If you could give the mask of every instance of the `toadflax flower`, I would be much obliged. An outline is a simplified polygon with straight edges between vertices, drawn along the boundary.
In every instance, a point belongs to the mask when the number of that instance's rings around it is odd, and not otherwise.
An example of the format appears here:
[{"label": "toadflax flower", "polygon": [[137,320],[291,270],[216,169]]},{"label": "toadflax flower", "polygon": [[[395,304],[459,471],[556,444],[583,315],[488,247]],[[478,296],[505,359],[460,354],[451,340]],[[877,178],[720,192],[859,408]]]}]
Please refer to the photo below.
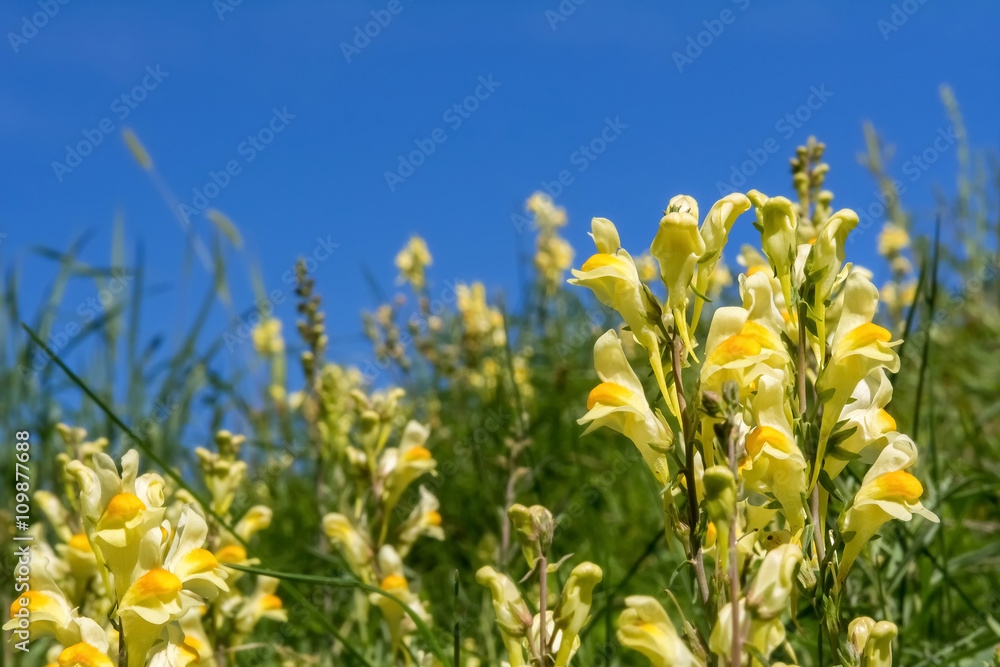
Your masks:
[{"label": "toadflax flower", "polygon": [[[825,455],[828,440],[844,408],[859,382],[878,369],[882,368],[894,373],[899,370],[899,356],[893,348],[899,345],[902,341],[891,341],[891,333],[885,329],[872,323],[878,299],[878,291],[868,279],[856,273],[851,273],[845,281],[843,308],[832,341],[832,355],[817,382],[821,395],[827,395],[820,429],[818,450],[816,460],[821,463]],[[810,485],[810,489],[816,484],[822,465],[816,465]]]},{"label": "toadflax flower", "polygon": [[431,430],[412,419],[405,428],[398,448],[387,448],[380,459],[378,475],[383,480],[382,499],[386,513],[391,512],[402,494],[411,483],[422,475],[435,469],[436,463],[431,452],[424,446]]},{"label": "toadflax flower", "polygon": [[102,452],[93,454],[90,467],[74,460],[68,464],[67,471],[74,476],[81,489],[81,508],[85,531],[109,590],[113,590],[120,601],[132,580],[132,574],[139,557],[139,546],[142,539],[151,529],[158,529],[164,513],[163,479],[155,473],[148,473],[137,477],[139,458],[137,450],[130,450],[122,458],[122,472],[121,477],[113,460]]},{"label": "toadflax flower", "polygon": [[584,562],[574,567],[563,587],[560,599],[553,611],[554,628],[560,642],[555,664],[556,667],[564,667],[569,661],[579,643],[578,635],[588,619],[593,600],[593,589],[602,581],[603,573],[600,567],[590,562]]},{"label": "toadflax flower", "polygon": [[838,573],[838,580],[843,583],[853,563],[867,542],[876,534],[883,524],[893,519],[910,521],[915,513],[934,522],[940,521],[937,516],[921,504],[920,498],[923,494],[922,484],[906,470],[916,462],[917,454],[912,441],[907,438],[900,438],[884,448],[878,458],[865,476],[852,504],[843,516],[841,529],[846,542]]},{"label": "toadflax flower", "polygon": [[686,308],[688,301],[687,293],[698,267],[698,262],[706,252],[706,243],[698,229],[698,207],[693,198],[683,195],[679,195],[671,199],[649,251],[658,260],[662,279],[667,288],[667,307],[673,315],[676,328],[688,351],[693,354],[695,343],[691,336],[687,322]]},{"label": "toadflax flower", "polygon": [[479,584],[490,589],[497,625],[501,632],[502,639],[507,650],[511,667],[523,667],[525,663],[521,642],[532,622],[532,615],[514,582],[506,575],[498,572],[492,567],[486,566],[477,571],[476,579]]},{"label": "toadflax flower", "polygon": [[140,556],[132,582],[119,603],[117,614],[121,620],[128,657],[128,667],[142,667],[150,650],[167,624],[178,620],[191,608],[200,606],[215,598],[219,592],[228,590],[225,571],[212,553],[203,548],[208,531],[205,519],[192,505],[186,505],[183,510],[172,542],[164,557],[163,552],[162,535],[158,527],[144,535],[139,547]]},{"label": "toadflax flower", "polygon": [[640,652],[648,658],[654,667],[704,667],[705,663],[693,654],[678,634],[665,610],[656,599],[648,596],[630,596],[625,599],[626,608],[619,617],[617,635],[619,642],[626,647]]},{"label": "toadflax flower", "polygon": [[[655,328],[660,316],[657,305],[640,279],[634,262],[628,252],[621,248],[617,230],[611,221],[603,218],[593,218],[591,235],[599,252],[585,262],[580,270],[572,269],[573,278],[568,283],[589,288],[601,303],[616,310],[626,322],[637,342],[647,351],[651,365],[661,391],[665,397],[670,396],[665,380],[661,356],[661,342]],[[675,403],[670,406],[676,414],[677,408]]]},{"label": "toadflax flower", "polygon": [[595,344],[594,352],[595,368],[602,382],[591,391],[587,402],[588,412],[577,421],[581,424],[588,424],[585,434],[603,425],[626,436],[632,441],[660,483],[666,483],[669,476],[666,458],[662,452],[671,446],[673,435],[661,415],[653,412],[646,399],[642,385],[626,358],[619,339],[614,329],[601,336]]}]

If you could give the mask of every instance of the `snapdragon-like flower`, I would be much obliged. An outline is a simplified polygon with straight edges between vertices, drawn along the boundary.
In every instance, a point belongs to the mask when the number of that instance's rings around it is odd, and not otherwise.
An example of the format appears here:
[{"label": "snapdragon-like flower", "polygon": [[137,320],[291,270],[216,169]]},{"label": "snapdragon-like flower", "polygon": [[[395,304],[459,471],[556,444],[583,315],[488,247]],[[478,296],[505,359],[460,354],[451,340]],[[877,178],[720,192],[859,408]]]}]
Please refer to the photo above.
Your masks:
[{"label": "snapdragon-like flower", "polygon": [[[589,288],[600,302],[618,312],[626,322],[637,342],[646,350],[660,389],[664,396],[669,396],[661,360],[661,342],[655,327],[660,315],[654,299],[640,279],[634,262],[628,252],[621,248],[617,230],[611,221],[603,218],[593,218],[591,233],[598,251],[586,261],[580,269],[571,271],[574,277],[568,283]],[[676,406],[671,403],[671,409],[676,411]]]},{"label": "snapdragon-like flower", "polygon": [[405,557],[416,541],[422,536],[426,536],[439,540],[443,540],[445,536],[441,526],[442,518],[439,512],[440,503],[435,495],[422,485],[419,489],[419,501],[405,521],[399,527],[396,547],[401,557]]},{"label": "snapdragon-like flower", "polygon": [[[899,356],[893,348],[899,345],[902,341],[891,341],[891,333],[885,329],[872,323],[878,299],[878,293],[871,281],[857,273],[852,273],[846,278],[843,307],[832,341],[832,355],[818,380],[818,385],[821,395],[827,396],[820,431],[817,461],[822,462],[826,452],[827,442],[844,408],[858,384],[870,374],[879,369],[884,369],[894,373],[899,370]],[[815,485],[822,465],[816,465],[809,488]]]},{"label": "snapdragon-like flower", "polygon": [[214,599],[220,591],[227,591],[226,572],[211,552],[203,548],[208,530],[204,518],[193,506],[189,505],[184,508],[172,542],[165,556],[163,555],[162,534],[158,528],[150,531],[144,536],[140,545],[140,557],[132,583],[120,601],[117,614],[121,620],[130,667],[142,667],[150,650],[167,624],[178,621],[189,609],[203,605],[206,600]]},{"label": "snapdragon-like flower", "polygon": [[843,209],[827,219],[820,231],[809,253],[806,271],[814,287],[812,303],[817,329],[816,337],[819,349],[818,358],[825,358],[826,332],[825,328],[826,320],[825,316],[826,304],[837,283],[845,277],[841,272],[845,259],[845,247],[847,235],[857,226],[859,219],[856,213],[848,209]]},{"label": "snapdragon-like flower", "polygon": [[[710,210],[700,228],[700,234],[704,242],[705,249],[698,261],[697,271],[694,283],[697,294],[708,295],[712,290],[714,282],[718,283],[718,277],[713,281],[716,271],[721,266],[724,270],[726,265],[720,264],[723,249],[728,239],[729,233],[738,217],[749,209],[751,205],[750,200],[743,194],[733,193],[717,201]],[[697,298],[692,319],[693,326],[697,326],[704,303],[703,299]]]},{"label": "snapdragon-like flower", "polygon": [[102,452],[94,454],[89,467],[78,461],[69,462],[67,469],[76,479],[81,489],[81,506],[85,531],[109,590],[113,590],[120,601],[132,580],[132,575],[139,557],[139,545],[144,535],[153,529],[158,530],[164,513],[163,479],[153,472],[137,476],[139,458],[136,450],[131,450],[122,457],[122,472],[121,477],[113,460]]},{"label": "snapdragon-like flower", "polygon": [[792,267],[798,246],[796,232],[798,218],[795,207],[789,199],[782,197],[769,198],[753,189],[747,195],[753,204],[761,231],[762,248],[776,276],[780,282],[786,303],[791,303],[792,279]]},{"label": "snapdragon-like flower", "polygon": [[323,519],[323,527],[328,538],[340,547],[352,571],[367,582],[371,579],[371,566],[374,556],[374,552],[370,538],[366,531],[359,530],[345,515],[337,513],[329,513]]},{"label": "snapdragon-like flower", "polygon": [[697,658],[688,648],[675,629],[667,613],[656,599],[648,596],[630,596],[625,599],[626,609],[621,613],[618,623],[617,638],[625,647],[638,651],[647,657],[654,667],[704,667],[705,663]]},{"label": "snapdragon-like flower", "polygon": [[806,461],[795,441],[791,426],[791,410],[787,398],[784,382],[774,377],[762,376],[758,385],[758,391],[752,403],[752,411],[757,425],[746,437],[745,445],[747,456],[741,467],[744,480],[749,488],[759,493],[773,495],[780,503],[790,531],[796,534],[805,524],[804,498],[806,487]]},{"label": "snapdragon-like flower", "polygon": [[385,481],[382,493],[382,500],[387,513],[393,509],[401,496],[411,483],[424,474],[433,471],[437,464],[431,453],[425,446],[431,430],[412,419],[404,429],[399,447],[385,449],[379,462],[379,478]]},{"label": "snapdragon-like flower", "polygon": [[279,622],[287,622],[288,616],[281,599],[275,594],[280,581],[275,578],[261,575],[257,577],[255,591],[245,602],[237,614],[235,621],[236,629],[241,637],[247,636],[264,617]]},{"label": "snapdragon-like flower", "polygon": [[885,523],[893,519],[910,521],[915,513],[934,522],[940,521],[936,515],[924,507],[920,501],[923,491],[922,485],[907,469],[916,462],[917,454],[912,441],[907,438],[900,438],[884,448],[864,478],[851,506],[844,515],[841,529],[846,541],[837,578],[843,583],[853,563],[865,545]]},{"label": "snapdragon-like flower", "polygon": [[675,325],[688,350],[693,354],[695,343],[691,336],[687,322],[686,308],[688,301],[687,291],[692,282],[700,260],[706,251],[706,243],[698,229],[698,205],[690,196],[678,195],[671,200],[650,248],[650,252],[658,260],[662,279],[667,288],[667,307],[673,316]]},{"label": "snapdragon-like flower", "polygon": [[892,397],[892,386],[884,369],[878,369],[859,383],[851,396],[851,400],[840,415],[839,423],[843,424],[840,430],[848,434],[837,443],[829,452],[824,463],[824,469],[832,480],[836,478],[853,458],[859,458],[866,463],[872,463],[891,438],[906,436],[896,433],[896,422],[885,409]]},{"label": "snapdragon-like flower", "polygon": [[602,382],[590,392],[587,403],[588,412],[577,421],[581,424],[588,424],[585,434],[603,425],[622,434],[632,441],[655,476],[662,483],[666,483],[669,473],[663,451],[672,445],[673,435],[662,417],[651,409],[646,399],[642,385],[626,358],[619,339],[614,329],[599,337],[594,349],[595,368]]},{"label": "snapdragon-like flower", "polygon": [[555,663],[556,667],[564,667],[568,663],[579,644],[578,634],[589,619],[590,610],[593,603],[593,589],[602,581],[603,573],[600,567],[590,562],[585,562],[574,567],[563,587],[560,599],[553,611],[553,626],[559,641]]},{"label": "snapdragon-like flower", "polygon": [[521,643],[532,623],[532,615],[514,582],[507,575],[497,572],[493,567],[485,566],[477,572],[476,579],[479,584],[490,589],[497,625],[501,632],[501,636],[507,650],[511,667],[520,667],[526,664],[524,658]]}]

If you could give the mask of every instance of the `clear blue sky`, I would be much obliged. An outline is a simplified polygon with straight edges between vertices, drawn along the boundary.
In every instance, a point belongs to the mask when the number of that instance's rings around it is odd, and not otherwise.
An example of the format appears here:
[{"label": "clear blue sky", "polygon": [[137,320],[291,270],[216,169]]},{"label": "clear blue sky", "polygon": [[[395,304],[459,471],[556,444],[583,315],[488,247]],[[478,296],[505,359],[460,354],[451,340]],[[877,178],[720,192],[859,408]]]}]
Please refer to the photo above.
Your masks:
[{"label": "clear blue sky", "polygon": [[[414,231],[426,237],[435,258],[433,292],[447,279],[482,280],[494,288],[517,292],[516,254],[530,249],[530,234],[518,234],[510,219],[530,193],[567,171],[573,180],[556,199],[571,215],[567,234],[582,256],[591,251],[586,233],[592,215],[614,219],[628,249],[647,248],[667,200],[676,193],[693,194],[706,210],[733,169],[772,140],[775,147],[747,184],[769,194],[788,193],[787,157],[811,133],[826,141],[836,205],[862,208],[874,203],[874,185],[855,157],[863,147],[862,121],[871,119],[898,150],[892,166],[908,187],[907,203],[929,208],[934,184],[952,191],[956,152],[946,144],[937,163],[903,173],[909,158],[930,149],[948,122],[937,93],[941,82],[955,87],[974,145],[1000,146],[1000,48],[995,41],[1000,9],[996,2],[829,2],[729,0],[676,3],[597,0],[461,2],[423,0],[308,2],[197,1],[164,3],[7,1],[0,10],[0,140],[3,174],[0,196],[0,255],[5,270],[20,262],[27,311],[32,312],[55,267],[27,252],[35,244],[61,248],[87,229],[96,233],[83,257],[98,266],[107,264],[114,212],[124,212],[130,243],[145,242],[151,283],[174,283],[184,244],[180,227],[123,145],[120,128],[133,126],[180,200],[196,205],[194,194],[232,161],[237,172],[210,202],[238,224],[270,287],[283,287],[282,277],[300,254],[312,254],[320,237],[340,245],[317,272],[337,345],[353,350],[361,336],[357,310],[375,303],[361,276],[365,265],[391,290],[394,253]],[[145,333],[173,326],[176,298],[166,293],[146,319]],[[85,133],[103,140],[70,172],[52,163],[67,163],[67,147],[85,140]],[[430,140],[435,149],[410,175],[398,161]],[[612,139],[599,156],[577,152],[603,134]],[[48,4],[52,15],[37,31],[25,24]],[[70,299],[64,317],[94,287],[81,285]],[[236,291],[237,307],[248,307],[252,296],[243,288]],[[857,247],[861,263],[871,260],[872,242]],[[479,92],[467,114],[452,108]],[[207,238],[208,221],[195,214],[194,225]],[[288,322],[295,314],[287,301],[279,311]],[[797,109],[808,121],[788,123]]]}]

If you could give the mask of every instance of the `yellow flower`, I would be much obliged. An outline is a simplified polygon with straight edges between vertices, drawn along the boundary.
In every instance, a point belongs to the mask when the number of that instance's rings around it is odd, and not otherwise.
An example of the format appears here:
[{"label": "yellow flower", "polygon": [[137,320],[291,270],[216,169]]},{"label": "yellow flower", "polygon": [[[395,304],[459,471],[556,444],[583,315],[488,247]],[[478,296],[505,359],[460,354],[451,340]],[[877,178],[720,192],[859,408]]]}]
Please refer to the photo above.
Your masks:
[{"label": "yellow flower", "polygon": [[686,308],[688,301],[687,291],[693,280],[700,260],[706,251],[706,243],[698,229],[698,204],[690,197],[679,195],[671,200],[666,213],[660,222],[659,228],[650,248],[651,253],[659,263],[661,277],[667,288],[667,307],[673,316],[675,328],[683,340],[688,351],[692,356],[695,343],[690,334],[687,319]]},{"label": "yellow flower", "polygon": [[[818,380],[818,387],[822,395],[830,393],[825,402],[820,431],[817,461],[822,462],[826,452],[827,441],[844,408],[859,382],[878,369],[885,369],[893,373],[899,370],[899,357],[893,348],[899,345],[902,341],[891,341],[892,336],[889,331],[871,322],[877,303],[877,290],[868,279],[856,273],[851,273],[846,280],[843,297],[843,308],[832,341],[832,355]],[[810,489],[815,485],[822,465],[816,465],[810,485]]]},{"label": "yellow flower", "polygon": [[898,254],[910,246],[910,238],[906,230],[892,223],[888,222],[883,227],[878,238],[878,252],[882,255],[888,257]]},{"label": "yellow flower", "polygon": [[366,534],[356,528],[346,516],[338,513],[329,513],[323,519],[323,527],[327,537],[339,546],[352,570],[357,575],[367,582],[371,579],[370,571],[374,553],[370,540]]},{"label": "yellow flower", "polygon": [[[768,620],[756,618],[748,611],[745,598],[738,601],[739,617],[739,630],[744,647],[751,646],[766,657],[784,641],[786,635],[784,627],[779,617]],[[733,628],[732,602],[728,602],[719,610],[716,623],[709,638],[709,649],[715,654],[724,658],[728,663],[731,659]],[[750,653],[744,649],[744,655]]]},{"label": "yellow flower", "polygon": [[497,625],[500,630],[505,645],[508,650],[511,666],[525,665],[521,647],[520,640],[525,637],[532,620],[532,616],[516,585],[507,575],[496,572],[493,567],[486,566],[477,571],[476,579],[479,584],[490,589]]},{"label": "yellow flower", "polygon": [[616,310],[622,317],[638,343],[645,348],[661,391],[665,396],[669,396],[661,361],[660,342],[655,326],[659,318],[658,308],[648,290],[639,279],[638,271],[630,255],[621,247],[617,230],[611,221],[603,218],[593,218],[591,235],[599,252],[584,263],[580,270],[573,269],[574,279],[569,280],[570,284],[578,285],[591,289],[601,303]]},{"label": "yellow flower", "polygon": [[898,633],[896,625],[888,621],[877,622],[869,617],[860,617],[851,621],[848,627],[848,649],[850,658],[855,662],[851,664],[858,664],[864,667],[892,667],[891,643]]},{"label": "yellow flower", "polygon": [[262,575],[257,577],[255,592],[246,600],[237,614],[235,621],[237,631],[241,635],[247,635],[254,629],[261,619],[265,618],[281,622],[287,622],[288,618],[281,599],[275,593],[280,580]]},{"label": "yellow flower", "polygon": [[796,583],[796,573],[803,560],[803,555],[800,547],[793,543],[786,543],[768,551],[754,580],[746,595],[746,604],[754,619],[770,620],[778,618],[788,606]]},{"label": "yellow flower", "polygon": [[841,430],[855,429],[852,433],[838,443],[836,447],[829,452],[824,463],[824,468],[832,480],[836,478],[853,458],[860,457],[867,463],[872,463],[891,438],[906,436],[896,433],[896,422],[885,409],[892,396],[892,386],[883,368],[875,372],[860,382],[852,393],[850,401],[841,413],[838,423],[842,423]]},{"label": "yellow flower", "polygon": [[610,329],[597,340],[594,350],[595,369],[602,382],[591,391],[587,402],[588,412],[577,422],[581,424],[589,424],[584,434],[604,426],[623,434],[633,442],[660,483],[666,483],[669,477],[666,458],[661,451],[671,446],[673,436],[662,417],[652,411],[646,399],[642,385],[627,360],[616,332]]},{"label": "yellow flower", "polygon": [[694,656],[679,636],[666,612],[656,599],[648,596],[630,596],[625,599],[626,608],[619,616],[617,637],[621,644],[628,648],[638,651],[647,657],[654,667],[704,667],[704,663]]},{"label": "yellow flower", "polygon": [[115,664],[108,655],[106,650],[102,650],[86,642],[80,642],[62,650],[57,659],[57,667],[114,667]]},{"label": "yellow flower", "polygon": [[751,312],[739,307],[722,307],[715,311],[706,341],[706,358],[701,370],[702,389],[715,392],[721,395],[722,387],[727,381],[734,381],[740,389],[740,398],[745,398],[753,389],[757,380],[764,374],[784,378],[784,367],[788,362],[788,355],[779,337],[759,323],[747,319]]},{"label": "yellow flower", "polygon": [[814,286],[812,306],[817,330],[816,338],[819,348],[818,358],[825,358],[826,332],[826,304],[837,283],[845,277],[841,270],[845,259],[845,244],[849,232],[855,228],[859,221],[857,214],[849,209],[844,209],[834,214],[825,222],[809,252],[806,270],[809,279]]},{"label": "yellow flower", "polygon": [[118,615],[121,620],[128,656],[129,667],[142,667],[146,662],[147,655],[166,624],[179,620],[190,608],[200,606],[217,596],[220,591],[227,591],[226,573],[212,553],[203,548],[208,531],[206,522],[193,505],[185,505],[170,547],[164,559],[161,548],[161,534],[158,527],[150,531],[144,536],[140,545],[140,559],[135,578],[119,603]]},{"label": "yellow flower", "polygon": [[660,275],[656,261],[648,251],[638,257],[634,258],[634,261],[640,281],[645,284],[651,283]]},{"label": "yellow flower", "polygon": [[906,470],[916,462],[916,449],[910,438],[899,438],[883,449],[878,458],[866,474],[850,508],[846,512],[842,520],[841,531],[846,541],[838,573],[839,582],[844,581],[853,563],[867,542],[876,534],[883,524],[893,519],[910,521],[915,513],[937,523],[939,518],[921,504],[920,498],[923,494],[922,484]]},{"label": "yellow flower", "polygon": [[405,427],[399,448],[387,448],[380,459],[378,476],[384,481],[382,497],[386,513],[392,511],[402,494],[411,483],[424,474],[434,470],[437,464],[430,451],[424,446],[430,432],[428,428],[411,419]]},{"label": "yellow flower", "polygon": [[421,237],[414,235],[409,240],[406,246],[396,255],[395,264],[400,273],[397,283],[401,284],[409,282],[415,290],[422,290],[425,286],[425,267],[432,265],[433,260],[426,243]]},{"label": "yellow flower", "polygon": [[[729,233],[739,215],[747,211],[751,205],[750,200],[743,194],[733,193],[717,201],[710,210],[701,226],[700,233],[706,247],[699,260],[695,282],[695,288],[700,294],[711,296],[709,293],[715,288],[720,289],[727,284],[721,282],[723,274],[731,283],[731,278],[724,264],[720,264],[723,249],[728,239]],[[697,299],[692,322],[697,326],[703,304],[703,300]],[[720,266],[723,272],[717,275]]]},{"label": "yellow flower", "polygon": [[[378,561],[382,576],[379,588],[392,595],[408,608],[423,618],[427,618],[427,613],[417,595],[410,591],[408,582],[403,575],[401,559],[391,545],[383,545],[379,552]],[[402,606],[394,600],[377,593],[371,593],[368,600],[380,609],[388,625],[394,654],[401,649],[404,634],[415,631],[415,625]]]},{"label": "yellow flower", "polygon": [[143,536],[154,528],[158,529],[164,513],[163,480],[159,475],[148,473],[137,477],[139,456],[135,450],[131,450],[122,457],[122,473],[120,477],[112,459],[102,452],[94,453],[89,467],[78,461],[69,462],[67,469],[76,479],[81,489],[81,506],[85,531],[96,557],[106,584],[120,601],[131,581],[132,572],[139,557],[139,544]]},{"label": "yellow flower", "polygon": [[398,530],[397,549],[401,557],[405,557],[414,543],[421,537],[425,535],[434,539],[443,540],[445,536],[441,525],[442,519],[439,511],[439,500],[424,486],[420,486],[419,491],[419,501],[413,509],[408,517],[400,526]]},{"label": "yellow flower", "polygon": [[795,258],[797,245],[796,232],[798,218],[795,207],[789,200],[783,197],[768,198],[756,190],[747,193],[754,206],[760,228],[763,251],[769,261],[775,276],[779,278],[786,303],[791,303],[791,285],[792,265]]},{"label": "yellow flower", "polygon": [[282,324],[280,320],[269,316],[252,329],[251,335],[256,352],[263,356],[274,356],[283,353],[285,347],[284,340],[281,333],[282,329]]},{"label": "yellow flower", "polygon": [[544,231],[553,231],[558,228],[566,225],[567,218],[565,209],[556,205],[548,194],[543,192],[534,192],[526,203],[526,209],[534,214],[534,222],[536,226]]},{"label": "yellow flower", "polygon": [[553,611],[554,627],[560,641],[555,663],[556,667],[564,667],[570,660],[581,629],[588,619],[593,600],[593,590],[603,577],[603,573],[600,567],[590,562],[585,562],[574,567],[563,587],[560,599]]},{"label": "yellow flower", "polygon": [[801,451],[795,443],[790,420],[791,411],[785,393],[784,382],[774,377],[761,376],[757,393],[752,402],[752,412],[757,425],[746,437],[745,446],[747,456],[742,466],[742,475],[748,488],[758,493],[773,495],[780,503],[790,531],[795,534],[804,526],[805,518],[804,497],[806,486],[806,461]]}]

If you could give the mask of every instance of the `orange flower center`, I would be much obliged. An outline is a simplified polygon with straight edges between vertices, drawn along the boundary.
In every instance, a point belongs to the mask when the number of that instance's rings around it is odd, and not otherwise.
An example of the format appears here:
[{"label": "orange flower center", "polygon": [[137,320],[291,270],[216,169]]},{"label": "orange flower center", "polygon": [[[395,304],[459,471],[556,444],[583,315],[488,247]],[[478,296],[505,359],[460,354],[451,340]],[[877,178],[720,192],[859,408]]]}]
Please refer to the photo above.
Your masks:
[{"label": "orange flower center", "polygon": [[406,579],[400,575],[389,575],[383,579],[380,587],[384,590],[389,591],[394,590],[407,589],[408,587]]},{"label": "orange flower center", "polygon": [[426,513],[426,517],[427,521],[430,525],[436,526],[440,526],[442,522],[442,518],[439,512],[432,510]]},{"label": "orange flower center", "polygon": [[216,559],[222,563],[237,563],[245,561],[247,557],[246,551],[241,545],[229,545],[219,550],[216,555]]},{"label": "orange flower center", "polygon": [[139,514],[147,509],[144,503],[136,496],[130,493],[122,493],[113,497],[109,503],[101,519],[101,523],[107,527],[120,528],[137,517]]},{"label": "orange flower center", "polygon": [[213,554],[205,549],[199,548],[191,551],[184,556],[182,560],[186,566],[187,572],[192,574],[208,572],[213,570],[219,566],[219,562]]},{"label": "orange flower center", "polygon": [[922,484],[911,474],[904,471],[893,471],[879,476],[873,482],[878,496],[884,499],[890,500],[894,499],[914,501],[919,499],[923,493]]},{"label": "orange flower center", "polygon": [[182,590],[182,583],[178,577],[171,572],[161,569],[155,569],[146,573],[132,584],[126,597],[134,596],[140,600],[177,593]]},{"label": "orange flower center", "polygon": [[620,385],[613,383],[604,382],[595,387],[588,396],[587,405],[588,410],[592,409],[598,403],[611,406],[619,407],[629,404],[634,395],[631,391]]},{"label": "orange flower center", "polygon": [[605,253],[597,253],[589,258],[583,265],[581,271],[586,272],[609,266],[620,269],[624,268],[625,262],[626,261],[616,255]]},{"label": "orange flower center", "polygon": [[281,600],[278,596],[271,594],[263,596],[260,603],[263,610],[277,610],[281,609],[283,605]]},{"label": "orange flower center", "polygon": [[752,431],[747,435],[745,444],[747,452],[752,459],[758,456],[765,445],[770,445],[783,452],[790,452],[794,446],[791,440],[782,432],[772,427],[766,426],[759,426]]},{"label": "orange flower center", "polygon": [[85,534],[77,534],[72,536],[68,542],[68,546],[72,549],[81,552],[88,553],[92,553],[92,549],[88,540]]},{"label": "orange flower center", "polygon": [[108,656],[89,644],[82,642],[73,645],[63,650],[58,656],[57,661],[59,667],[113,667],[113,663]]},{"label": "orange flower center", "polygon": [[432,458],[432,455],[428,449],[418,445],[411,448],[404,453],[402,457],[404,461],[409,461],[428,460]]},{"label": "orange flower center", "polygon": [[709,356],[709,363],[716,365],[722,365],[757,355],[761,352],[761,345],[754,337],[740,333],[728,338],[719,345]]},{"label": "orange flower center", "polygon": [[855,349],[868,346],[877,342],[888,343],[891,339],[891,333],[884,328],[873,323],[867,323],[859,326],[850,331],[846,336],[842,344],[850,348]]}]

